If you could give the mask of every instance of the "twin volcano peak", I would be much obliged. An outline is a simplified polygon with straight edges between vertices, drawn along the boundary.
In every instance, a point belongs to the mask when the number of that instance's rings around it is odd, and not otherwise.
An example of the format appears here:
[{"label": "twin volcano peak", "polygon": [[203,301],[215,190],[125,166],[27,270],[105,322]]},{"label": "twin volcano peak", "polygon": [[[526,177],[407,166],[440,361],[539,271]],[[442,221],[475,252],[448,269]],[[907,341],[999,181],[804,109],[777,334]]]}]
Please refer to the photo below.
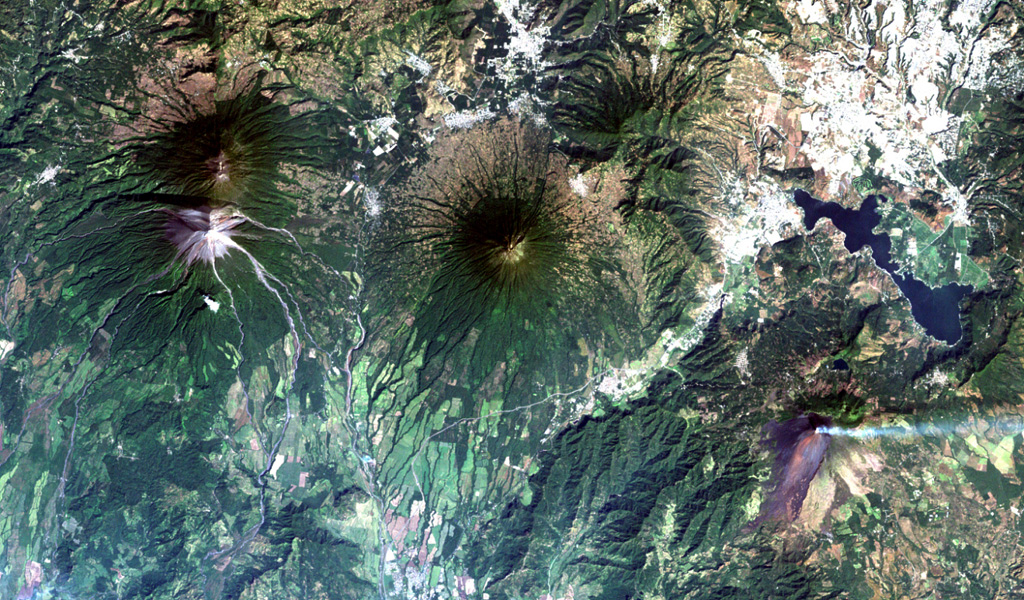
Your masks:
[{"label": "twin volcano peak", "polygon": [[167,238],[178,248],[177,257],[182,258],[190,265],[200,260],[210,264],[227,254],[230,249],[241,249],[231,237],[237,233],[236,228],[247,221],[246,217],[230,207],[213,208],[206,206],[197,208],[188,208],[176,211],[167,211],[170,216],[166,226]]},{"label": "twin volcano peak", "polygon": [[232,164],[225,152],[222,149],[216,156],[211,158],[206,161],[205,165],[212,176],[215,185],[228,183],[231,179],[230,174]]}]

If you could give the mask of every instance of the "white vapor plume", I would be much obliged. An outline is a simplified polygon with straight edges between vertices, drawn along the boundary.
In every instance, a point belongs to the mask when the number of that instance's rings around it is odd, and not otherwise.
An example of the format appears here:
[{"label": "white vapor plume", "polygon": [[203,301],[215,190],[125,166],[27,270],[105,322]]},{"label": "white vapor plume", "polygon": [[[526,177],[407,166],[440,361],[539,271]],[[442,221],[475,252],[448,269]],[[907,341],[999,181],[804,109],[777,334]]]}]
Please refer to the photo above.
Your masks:
[{"label": "white vapor plume", "polygon": [[[818,433],[846,437],[866,439],[886,437],[891,438],[941,437],[953,435],[959,435],[966,436],[978,429],[979,422],[965,421],[942,421],[931,423],[927,423],[856,428],[847,428],[832,426],[818,428]],[[990,420],[986,420],[986,428],[1002,435],[1019,434],[1024,432],[1024,419],[1019,417]]]}]

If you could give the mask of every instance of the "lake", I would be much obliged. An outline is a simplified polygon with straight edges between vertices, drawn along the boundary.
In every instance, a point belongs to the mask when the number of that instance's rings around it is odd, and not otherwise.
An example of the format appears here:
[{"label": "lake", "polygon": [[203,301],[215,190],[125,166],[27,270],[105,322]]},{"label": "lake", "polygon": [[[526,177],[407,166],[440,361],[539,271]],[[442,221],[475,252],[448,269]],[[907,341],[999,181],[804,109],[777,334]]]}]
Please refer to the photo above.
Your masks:
[{"label": "lake", "polygon": [[872,195],[866,198],[859,209],[847,209],[834,202],[821,202],[802,190],[795,190],[794,201],[804,212],[804,221],[806,229],[812,231],[819,219],[827,218],[846,235],[845,247],[851,254],[866,246],[870,246],[876,264],[888,273],[911,304],[913,317],[929,335],[950,345],[955,344],[962,335],[959,304],[973,288],[955,283],[933,288],[914,278],[911,272],[898,273],[899,265],[892,260],[890,236],[883,234],[877,234],[872,231],[880,222],[881,218],[876,211],[879,201],[886,202],[884,197]]}]

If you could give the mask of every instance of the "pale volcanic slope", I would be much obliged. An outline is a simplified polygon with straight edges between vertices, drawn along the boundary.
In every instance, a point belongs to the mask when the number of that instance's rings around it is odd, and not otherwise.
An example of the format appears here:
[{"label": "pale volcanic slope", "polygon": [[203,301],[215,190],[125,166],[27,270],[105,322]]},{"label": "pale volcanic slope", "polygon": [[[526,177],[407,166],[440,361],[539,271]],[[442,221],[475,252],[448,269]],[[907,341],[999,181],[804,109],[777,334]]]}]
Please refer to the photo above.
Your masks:
[{"label": "pale volcanic slope", "polygon": [[199,260],[211,264],[215,259],[224,257],[230,249],[239,249],[237,243],[232,240],[236,228],[247,220],[244,216],[237,214],[225,209],[211,209],[206,206],[196,209],[186,209],[176,212],[168,211],[170,218],[166,226],[167,237],[178,249],[176,258],[184,258],[189,266]]}]

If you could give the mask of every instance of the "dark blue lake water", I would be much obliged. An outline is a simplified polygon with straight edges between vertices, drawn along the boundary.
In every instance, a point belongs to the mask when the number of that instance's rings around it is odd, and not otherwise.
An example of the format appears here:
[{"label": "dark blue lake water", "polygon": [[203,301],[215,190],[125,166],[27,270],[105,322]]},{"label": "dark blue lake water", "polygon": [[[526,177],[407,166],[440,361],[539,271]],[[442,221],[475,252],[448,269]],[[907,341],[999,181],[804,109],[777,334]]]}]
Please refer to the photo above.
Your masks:
[{"label": "dark blue lake water", "polygon": [[888,273],[911,304],[913,317],[930,336],[954,345],[962,335],[959,303],[974,288],[953,283],[933,289],[915,278],[911,274],[897,274],[898,265],[892,261],[889,235],[871,233],[881,220],[876,211],[879,200],[886,201],[881,196],[869,196],[858,209],[845,208],[834,202],[821,202],[800,189],[795,191],[794,200],[804,212],[804,221],[807,229],[812,230],[820,218],[827,218],[846,235],[845,246],[851,254],[866,246],[871,247],[875,263]]}]

